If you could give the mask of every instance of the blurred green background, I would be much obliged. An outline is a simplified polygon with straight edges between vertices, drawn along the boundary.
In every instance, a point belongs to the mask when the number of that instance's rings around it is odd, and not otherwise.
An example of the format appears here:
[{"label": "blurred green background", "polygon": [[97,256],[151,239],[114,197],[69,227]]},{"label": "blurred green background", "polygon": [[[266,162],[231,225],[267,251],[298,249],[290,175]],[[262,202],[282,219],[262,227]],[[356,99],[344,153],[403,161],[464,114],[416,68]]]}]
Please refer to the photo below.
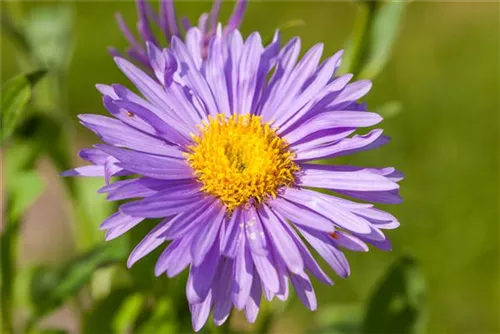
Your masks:
[{"label": "blurred green background", "polygon": [[[352,305],[365,301],[387,268],[400,254],[411,254],[416,258],[427,281],[428,315],[427,333],[499,333],[500,296],[499,165],[499,94],[500,58],[499,5],[494,2],[414,2],[408,7],[394,51],[385,71],[375,80],[372,90],[366,99],[371,110],[377,111],[390,101],[398,101],[402,106],[401,112],[386,119],[381,125],[393,139],[386,147],[343,159],[348,164],[372,166],[395,166],[407,175],[402,185],[403,204],[386,208],[400,219],[401,227],[388,233],[393,242],[393,252],[387,253],[374,249],[367,253],[348,253],[352,275],[346,280],[338,278],[334,287],[315,285],[318,295],[319,307],[317,312],[308,312],[297,300],[276,324],[276,332],[296,333],[307,332],[325,315],[325,310],[335,312],[331,305]],[[82,113],[103,113],[100,96],[94,87],[95,83],[128,83],[105,50],[107,46],[125,47],[125,42],[113,21],[113,13],[119,10],[133,27],[136,16],[134,3],[119,1],[78,1],[74,3],[75,14],[74,53],[69,69],[67,111],[72,117],[75,141],[74,156],[79,148],[91,145],[97,139],[77,123],[76,115]],[[284,31],[285,40],[298,34],[302,39],[304,50],[318,42],[325,42],[325,55],[332,54],[342,47],[353,26],[356,7],[350,2],[285,2],[256,1],[250,3],[242,28],[245,34],[257,30],[265,36],[272,35],[274,28],[290,20],[303,19],[305,25]],[[23,229],[23,242],[19,245],[23,263],[57,262],[65,260],[74,252],[67,206],[55,168],[43,160],[39,166],[48,184],[46,192],[29,211]],[[1,75],[3,81],[21,71],[13,45],[2,34],[1,45]],[[210,3],[177,1],[177,10],[195,21],[201,11],[209,11]],[[33,1],[14,8],[18,15],[29,9],[49,4]],[[71,313],[64,313],[52,321],[65,323],[72,328]],[[227,17],[232,7],[231,3],[223,3],[222,18]],[[145,269],[144,275],[153,275],[153,267]],[[97,240],[105,238],[96,228]],[[84,163],[75,158],[75,165]]]}]

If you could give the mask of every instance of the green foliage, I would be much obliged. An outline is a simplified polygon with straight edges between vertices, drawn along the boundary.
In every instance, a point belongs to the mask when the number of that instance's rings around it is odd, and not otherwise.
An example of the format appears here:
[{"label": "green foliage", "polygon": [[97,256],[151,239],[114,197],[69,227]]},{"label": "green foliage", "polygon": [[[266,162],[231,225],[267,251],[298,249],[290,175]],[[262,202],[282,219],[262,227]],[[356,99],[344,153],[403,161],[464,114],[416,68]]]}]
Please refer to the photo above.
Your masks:
[{"label": "green foliage", "polygon": [[354,334],[358,333],[369,334],[411,334],[422,333],[425,326],[427,309],[425,281],[415,261],[410,257],[404,256],[389,267],[381,280],[372,293],[366,305],[358,304],[332,304],[321,309],[317,318],[319,329],[314,333],[321,334]]},{"label": "green foliage", "polygon": [[82,287],[90,281],[94,272],[99,268],[110,265],[119,261],[123,261],[126,255],[126,248],[124,242],[117,241],[104,244],[99,246],[69,262],[61,267],[41,267],[37,268],[32,278],[31,287],[31,297],[35,315],[40,316],[47,314],[76,295]]},{"label": "green foliage", "polygon": [[0,122],[1,126],[0,143],[2,143],[11,136],[14,131],[19,125],[25,116],[23,112],[31,97],[34,85],[45,75],[46,71],[44,70],[39,70],[28,74],[16,76],[8,81],[2,86],[1,97],[1,105]]},{"label": "green foliage", "polygon": [[389,60],[393,46],[400,30],[403,15],[408,2],[406,1],[387,1],[379,5],[376,11],[368,36],[369,40],[368,45],[365,52],[366,56],[364,58],[363,65],[360,69],[359,76],[362,78],[375,78],[383,69]]},{"label": "green foliage", "polygon": [[13,160],[7,167],[11,177],[6,184],[6,209],[5,220],[6,224],[3,228],[0,238],[0,265],[1,269],[0,273],[1,281],[0,290],[2,317],[2,324],[7,331],[12,331],[12,323],[13,295],[16,288],[16,270],[17,264],[15,260],[15,256],[18,240],[18,234],[20,229],[22,216],[25,212],[43,191],[45,185],[39,174],[29,169],[32,162],[29,156],[29,151],[17,160]]},{"label": "green foliage", "polygon": [[319,329],[313,332],[316,334],[354,334],[361,333],[361,325],[363,316],[361,305],[355,304],[335,304],[327,305],[319,310],[317,321]]},{"label": "green foliage", "polygon": [[119,314],[122,306],[126,301],[134,292],[132,288],[117,287],[107,296],[95,301],[93,307],[83,314],[81,325],[81,333],[115,333],[114,323],[113,319]]},{"label": "green foliage", "polygon": [[400,334],[413,333],[421,333],[425,326],[426,314],[426,288],[425,281],[414,259],[410,257],[403,257],[391,266],[372,295],[368,303],[365,316],[362,327],[362,333],[396,333]]},{"label": "green foliage", "polygon": [[26,38],[30,47],[32,57],[48,68],[57,72],[65,71],[69,63],[73,49],[72,28],[73,30],[73,8],[67,4],[57,4],[38,6],[30,11],[25,18],[24,27]]},{"label": "green foliage", "polygon": [[358,15],[356,19],[356,23],[351,37],[346,43],[346,50],[343,61],[342,68],[344,72],[353,73],[360,78],[373,79],[380,73],[388,61],[390,57],[392,49],[401,26],[402,18],[408,1],[389,1],[378,0],[374,1],[358,1]]}]

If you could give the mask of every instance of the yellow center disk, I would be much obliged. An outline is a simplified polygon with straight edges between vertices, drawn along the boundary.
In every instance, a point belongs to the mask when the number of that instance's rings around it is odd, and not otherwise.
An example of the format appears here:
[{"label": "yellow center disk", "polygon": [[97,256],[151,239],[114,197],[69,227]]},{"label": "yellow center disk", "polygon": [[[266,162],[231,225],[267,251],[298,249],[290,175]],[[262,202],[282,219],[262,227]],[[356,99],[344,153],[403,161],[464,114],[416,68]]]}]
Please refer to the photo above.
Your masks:
[{"label": "yellow center disk", "polygon": [[299,167],[293,162],[294,154],[289,151],[287,143],[277,135],[270,125],[261,121],[261,117],[252,115],[233,115],[228,118],[221,113],[215,118],[209,116],[209,122],[200,127],[200,134],[192,137],[197,143],[189,147],[190,152],[187,159],[197,178],[203,185],[202,190],[207,193],[218,198],[226,205],[230,213],[237,207],[252,202],[259,203],[269,197],[276,197],[278,188],[285,186],[291,186],[295,181],[295,174],[299,171]]}]

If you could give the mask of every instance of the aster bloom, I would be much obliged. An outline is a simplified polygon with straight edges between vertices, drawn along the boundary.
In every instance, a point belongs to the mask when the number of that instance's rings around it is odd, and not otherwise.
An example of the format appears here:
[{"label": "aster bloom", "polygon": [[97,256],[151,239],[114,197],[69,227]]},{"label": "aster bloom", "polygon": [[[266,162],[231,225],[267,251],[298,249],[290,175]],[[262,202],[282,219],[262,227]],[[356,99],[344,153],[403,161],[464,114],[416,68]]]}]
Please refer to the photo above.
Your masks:
[{"label": "aster bloom", "polygon": [[[149,42],[157,47],[166,47],[168,42],[173,36],[182,37],[183,33],[192,27],[191,22],[185,17],[181,17],[179,25],[173,0],[159,0],[159,12],[154,11],[146,0],[137,0],[136,3],[138,16],[137,29],[140,39],[136,38],[120,13],[115,14],[116,20],[120,29],[130,45],[126,51],[126,53],[130,59],[147,68],[152,69],[145,45]],[[202,37],[197,43],[201,43],[202,47],[198,49],[199,54],[205,57],[209,39],[215,34],[215,32],[222,0],[215,0],[209,13],[202,13],[198,21],[198,29],[200,30]],[[226,35],[240,26],[245,12],[248,0],[237,0],[232,13],[224,29]],[[109,52],[114,56],[123,56],[120,52],[114,48],[109,48]],[[159,28],[163,36],[157,37],[152,30]]]},{"label": "aster bloom", "polygon": [[[68,171],[64,175],[104,177],[107,184],[100,190],[110,201],[129,200],[101,224],[108,240],[120,236],[147,218],[163,218],[130,253],[129,267],[158,247],[165,247],[154,268],[155,274],[172,277],[189,268],[186,292],[191,311],[194,330],[200,331],[212,311],[214,324],[223,325],[234,307],[245,312],[248,321],[255,322],[263,294],[267,300],[289,298],[290,284],[307,308],[316,310],[317,302],[309,274],[326,284],[334,284],[314,259],[313,253],[318,253],[340,277],[348,277],[351,271],[343,250],[368,251],[367,243],[388,251],[392,246],[381,230],[399,227],[396,218],[368,203],[400,203],[398,182],[403,177],[396,169],[314,164],[314,160],[338,157],[378,147],[388,140],[378,128],[365,134],[354,134],[358,128],[371,127],[383,119],[357,102],[372,87],[369,81],[349,82],[353,75],[334,76],[340,63],[342,51],[320,63],[323,45],[315,45],[299,60],[300,38],[294,38],[281,48],[279,32],[268,46],[263,46],[259,33],[253,33],[245,41],[237,29],[225,36],[220,25],[215,35],[209,38],[206,62],[200,58],[202,31],[197,28],[188,29],[185,42],[173,35],[171,48],[160,50],[152,43],[147,43],[147,57],[155,76],[154,80],[126,59],[115,57],[117,65],[139,90],[140,96],[121,85],[98,85],[105,107],[113,117],[80,114],[81,123],[99,136],[105,143],[81,151],[80,156],[93,164]],[[320,188],[332,191],[335,195],[318,192],[310,188]],[[129,177],[111,183],[111,177],[120,175]],[[361,203],[346,198],[359,199]]]}]

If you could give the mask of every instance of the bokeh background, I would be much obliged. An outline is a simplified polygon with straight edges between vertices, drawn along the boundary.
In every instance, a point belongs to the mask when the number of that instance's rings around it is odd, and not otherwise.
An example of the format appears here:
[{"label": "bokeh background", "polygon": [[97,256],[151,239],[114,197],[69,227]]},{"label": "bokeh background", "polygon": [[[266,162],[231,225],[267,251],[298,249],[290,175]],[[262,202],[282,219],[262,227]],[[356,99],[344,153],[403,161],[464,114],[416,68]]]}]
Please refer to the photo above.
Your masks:
[{"label": "bokeh background", "polygon": [[[391,57],[385,69],[374,81],[373,87],[366,99],[371,110],[402,108],[399,112],[389,112],[382,126],[393,139],[386,147],[342,159],[352,165],[395,166],[407,175],[402,185],[403,204],[386,208],[400,219],[401,227],[388,233],[393,242],[393,251],[388,253],[373,249],[368,253],[348,253],[352,275],[346,280],[338,278],[334,287],[327,287],[316,284],[319,306],[318,312],[309,312],[296,300],[277,320],[273,328],[280,333],[302,333],[310,331],[321,319],[335,313],[338,308],[364,303],[389,266],[399,255],[410,254],[417,260],[426,282],[428,320],[425,331],[429,333],[498,333],[500,308],[499,151],[499,75],[500,8],[496,2],[414,2],[409,5]],[[79,125],[75,116],[81,113],[104,113],[99,93],[94,88],[95,83],[128,83],[105,50],[110,45],[123,49],[126,45],[113,20],[114,12],[121,11],[131,25],[136,20],[135,3],[120,1],[74,1],[74,49],[65,84],[67,95],[65,113],[70,114],[75,164],[84,164],[76,158],[78,149],[91,145],[97,138]],[[284,30],[285,40],[299,34],[305,49],[318,42],[324,42],[326,56],[342,48],[353,26],[356,9],[351,2],[278,1],[256,1],[250,3],[242,28],[245,34],[257,30],[265,36],[271,35],[276,27],[291,20],[301,19],[306,24]],[[73,235],[72,215],[56,169],[45,158],[38,165],[47,185],[45,192],[25,214],[20,245],[20,266],[44,263],[61,263],[78,253]],[[21,65],[13,44],[2,34],[1,45],[1,70],[2,82],[18,73]],[[78,325],[71,307],[64,307],[45,321],[78,332]],[[88,202],[94,222],[92,242],[101,242],[105,235],[96,229],[105,213],[98,210],[105,196],[97,195]],[[201,11],[208,11],[211,3],[177,1],[177,10],[195,21]],[[31,1],[12,8],[18,16],[51,3]],[[223,3],[222,18],[229,16],[233,4]],[[154,276],[152,266],[141,266],[142,275]],[[89,185],[97,190],[100,180]],[[236,324],[236,329],[245,330],[246,326]]]}]

